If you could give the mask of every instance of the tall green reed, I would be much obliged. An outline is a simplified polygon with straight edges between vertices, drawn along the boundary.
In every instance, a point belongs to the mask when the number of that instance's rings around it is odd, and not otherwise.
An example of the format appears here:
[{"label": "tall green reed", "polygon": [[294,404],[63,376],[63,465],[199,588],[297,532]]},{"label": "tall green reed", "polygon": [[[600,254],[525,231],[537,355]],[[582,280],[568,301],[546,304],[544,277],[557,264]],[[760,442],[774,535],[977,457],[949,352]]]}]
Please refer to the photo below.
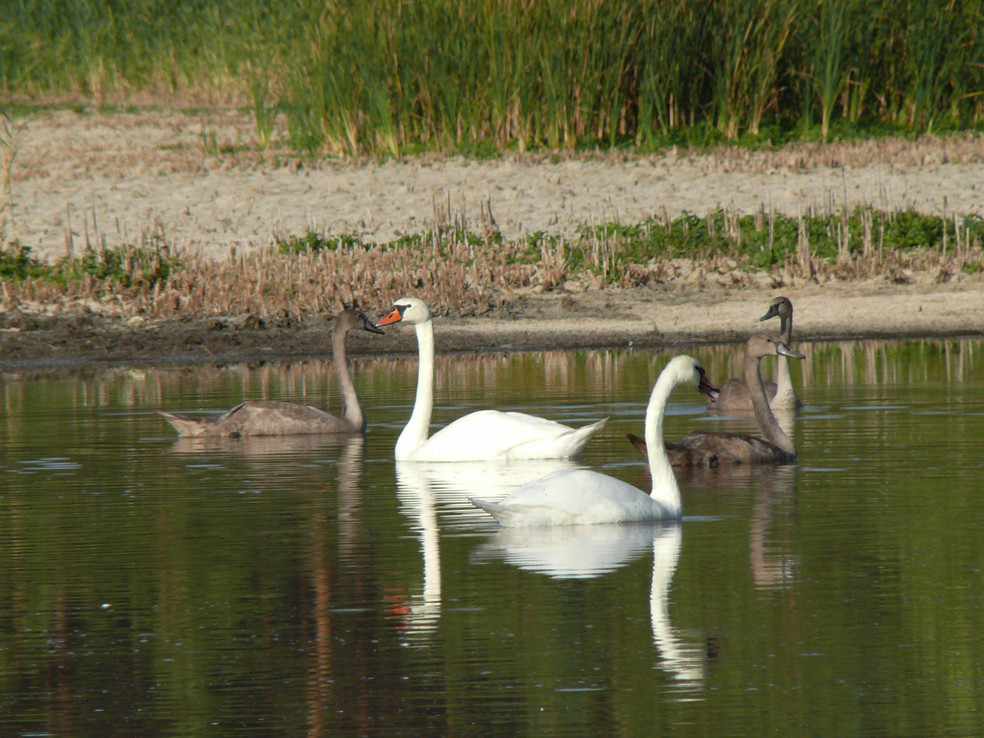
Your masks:
[{"label": "tall green reed", "polygon": [[819,121],[819,137],[829,139],[839,124],[889,125],[912,133],[984,125],[984,0],[541,0],[240,0],[131,0],[19,0],[0,19],[0,96],[74,95],[100,102],[131,99],[230,100],[253,110],[261,145],[270,145],[275,114],[286,111],[291,146],[341,155],[400,154],[422,149],[473,151],[636,144],[650,147],[701,130],[717,138],[785,136]]},{"label": "tall green reed", "polygon": [[846,40],[851,4],[843,0],[820,0],[816,27],[816,43],[813,49],[813,66],[814,70],[813,83],[819,100],[821,113],[821,137],[825,142],[829,137],[831,121],[835,105],[848,83],[849,78],[844,66]]}]

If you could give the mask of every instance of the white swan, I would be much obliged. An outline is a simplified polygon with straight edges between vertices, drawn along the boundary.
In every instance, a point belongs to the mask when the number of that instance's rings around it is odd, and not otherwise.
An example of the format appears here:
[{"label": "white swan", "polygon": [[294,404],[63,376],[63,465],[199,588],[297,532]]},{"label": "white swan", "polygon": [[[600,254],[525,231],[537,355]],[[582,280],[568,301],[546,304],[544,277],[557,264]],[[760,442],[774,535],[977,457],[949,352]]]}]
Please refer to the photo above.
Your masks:
[{"label": "white swan", "polygon": [[603,427],[607,419],[577,429],[546,419],[521,413],[490,410],[473,412],[454,421],[428,438],[433,406],[434,342],[431,314],[426,304],[417,298],[402,298],[393,305],[393,310],[379,321],[380,327],[401,322],[414,325],[418,343],[419,363],[415,405],[410,419],[399,437],[395,449],[395,459],[400,460],[429,461],[469,461],[499,459],[536,459],[569,458],[577,454],[587,442],[591,435]]},{"label": "white swan", "polygon": [[504,526],[574,525],[666,520],[678,520],[681,515],[680,493],[663,441],[662,422],[669,395],[677,384],[694,383],[705,395],[715,391],[706,379],[704,370],[696,360],[688,356],[679,356],[672,359],[662,371],[652,391],[646,413],[645,432],[653,491],[648,494],[622,481],[591,470],[562,471],[523,487],[510,496],[499,502],[471,498],[472,503],[490,513]]},{"label": "white swan", "polygon": [[566,459],[456,462],[452,464],[440,462],[396,462],[399,483],[400,470],[409,477],[406,467],[413,467],[416,474],[425,479],[442,514],[444,528],[448,530],[487,531],[495,528],[495,523],[481,510],[474,507],[468,499],[473,496],[491,499],[501,499],[525,485],[562,470],[578,469],[576,462]]}]

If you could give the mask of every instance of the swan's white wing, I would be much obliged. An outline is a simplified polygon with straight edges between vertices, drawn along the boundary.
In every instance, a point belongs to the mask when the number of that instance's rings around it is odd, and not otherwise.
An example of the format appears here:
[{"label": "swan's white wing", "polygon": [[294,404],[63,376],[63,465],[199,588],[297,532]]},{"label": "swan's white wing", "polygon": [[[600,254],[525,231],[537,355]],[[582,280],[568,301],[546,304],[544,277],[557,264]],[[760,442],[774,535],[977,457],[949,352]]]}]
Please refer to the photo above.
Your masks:
[{"label": "swan's white wing", "polygon": [[522,413],[485,410],[468,414],[452,422],[430,437],[412,457],[416,460],[453,461],[488,459],[564,458],[576,454],[583,446],[590,435],[602,427],[605,421],[576,429],[554,421]]}]

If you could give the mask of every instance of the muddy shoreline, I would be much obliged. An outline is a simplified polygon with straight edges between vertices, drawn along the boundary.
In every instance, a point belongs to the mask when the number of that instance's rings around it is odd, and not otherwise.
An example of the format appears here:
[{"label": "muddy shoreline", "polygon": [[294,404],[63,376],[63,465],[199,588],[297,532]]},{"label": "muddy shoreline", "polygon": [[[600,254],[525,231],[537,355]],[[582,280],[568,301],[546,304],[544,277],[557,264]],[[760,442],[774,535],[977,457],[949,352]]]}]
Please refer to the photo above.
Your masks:
[{"label": "muddy shoreline", "polygon": [[[550,293],[517,299],[498,314],[475,318],[435,317],[435,332],[438,353],[558,350],[607,347],[662,348],[708,343],[737,342],[766,327],[756,321],[779,290],[695,291],[595,290],[578,294]],[[0,326],[0,372],[77,372],[96,367],[249,363],[330,358],[331,323],[327,316],[316,316],[299,323],[227,318],[168,321],[135,326],[121,319],[86,313],[46,316],[7,312]],[[966,336],[984,336],[984,288],[978,283],[957,286],[887,287],[877,284],[845,283],[782,291],[796,304],[796,337],[800,340]],[[359,333],[349,337],[351,355],[377,355],[415,352],[415,337],[410,330],[398,329],[381,336]]]}]

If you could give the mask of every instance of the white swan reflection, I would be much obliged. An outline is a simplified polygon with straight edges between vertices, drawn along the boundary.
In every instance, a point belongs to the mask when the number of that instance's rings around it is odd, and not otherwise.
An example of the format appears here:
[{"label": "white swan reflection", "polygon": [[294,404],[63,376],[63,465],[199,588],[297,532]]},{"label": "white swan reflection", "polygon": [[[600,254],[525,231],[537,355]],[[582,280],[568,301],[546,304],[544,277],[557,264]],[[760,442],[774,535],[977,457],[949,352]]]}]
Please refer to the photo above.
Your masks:
[{"label": "white swan reflection", "polygon": [[[397,479],[399,492],[401,473],[412,478],[418,487],[426,486],[441,509],[443,523],[456,529],[487,530],[496,525],[485,512],[475,507],[468,498],[476,495],[500,500],[522,486],[562,470],[579,468],[572,460],[547,460],[485,461],[449,463],[421,462],[397,462]],[[412,464],[413,470],[407,471]]]},{"label": "white swan reflection", "polygon": [[477,560],[502,559],[517,567],[559,579],[586,579],[599,577],[624,566],[640,556],[651,547],[653,554],[653,564],[650,597],[651,631],[654,644],[661,658],[660,666],[677,680],[690,686],[699,686],[703,682],[705,666],[705,644],[685,640],[669,620],[668,593],[678,562],[682,539],[681,526],[674,524],[641,524],[603,525],[526,528],[501,528],[484,544],[477,549],[474,556]]},{"label": "white swan reflection", "polygon": [[400,461],[395,464],[397,495],[401,513],[410,519],[419,535],[424,568],[423,585],[419,594],[412,596],[403,611],[404,623],[410,632],[421,635],[430,634],[437,626],[441,616],[442,593],[438,507],[448,525],[458,530],[487,530],[492,523],[485,513],[471,505],[467,498],[477,493],[496,498],[506,496],[522,485],[562,469],[575,468],[573,462],[562,460],[538,460],[534,461],[443,463]]},{"label": "white swan reflection", "polygon": [[412,596],[404,611],[404,622],[412,633],[424,634],[432,632],[437,626],[441,612],[441,576],[439,542],[439,534],[434,496],[424,466],[411,462],[396,462],[397,494],[401,512],[413,520],[420,535],[424,569],[422,593]]}]

